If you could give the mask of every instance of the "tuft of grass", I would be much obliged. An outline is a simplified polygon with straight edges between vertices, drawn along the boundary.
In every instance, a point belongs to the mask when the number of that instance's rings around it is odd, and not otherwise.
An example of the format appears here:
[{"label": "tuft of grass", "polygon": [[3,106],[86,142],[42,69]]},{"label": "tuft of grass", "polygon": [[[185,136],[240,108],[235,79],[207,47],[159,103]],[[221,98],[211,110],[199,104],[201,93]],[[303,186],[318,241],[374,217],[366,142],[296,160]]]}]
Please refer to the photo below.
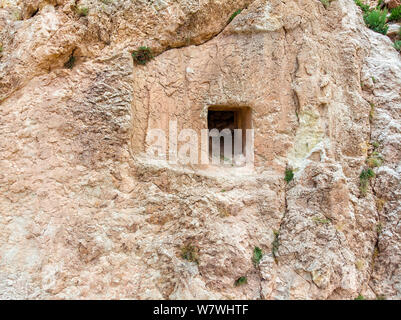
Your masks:
[{"label": "tuft of grass", "polygon": [[383,230],[383,225],[380,223],[379,222],[376,226],[376,231],[379,236],[382,232]]},{"label": "tuft of grass", "polygon": [[234,18],[242,12],[242,9],[239,9],[237,10],[230,16],[229,21],[230,22],[234,20]]},{"label": "tuft of grass", "polygon": [[331,220],[326,218],[314,217],[312,220],[316,223],[327,224],[331,223]]},{"label": "tuft of grass", "polygon": [[293,170],[287,168],[285,171],[285,175],[284,180],[288,183],[293,180],[294,176]]},{"label": "tuft of grass", "polygon": [[77,6],[75,7],[75,11],[79,16],[84,17],[82,16],[87,16],[89,13],[89,9],[90,8],[81,6]]},{"label": "tuft of grass", "polygon": [[380,144],[377,142],[375,141],[371,143],[374,148],[376,149],[380,147]]},{"label": "tuft of grass", "polygon": [[367,180],[371,178],[375,177],[375,174],[371,168],[367,168],[369,169],[365,169],[361,172],[360,177],[360,179],[365,180]]},{"label": "tuft of grass", "polygon": [[73,69],[74,65],[75,65],[76,59],[73,55],[71,55],[68,60],[66,63],[65,61],[64,68],[70,69]]},{"label": "tuft of grass", "polygon": [[0,53],[2,53],[4,49],[3,50],[3,46],[4,45],[0,44]]},{"label": "tuft of grass", "polygon": [[382,295],[377,295],[376,298],[378,300],[386,300],[386,296]]},{"label": "tuft of grass", "polygon": [[380,167],[382,164],[382,160],[380,156],[371,156],[366,160],[367,164],[370,168]]},{"label": "tuft of grass", "polygon": [[391,10],[391,13],[389,17],[388,16],[388,21],[397,21],[401,20],[401,5]]},{"label": "tuft of grass", "polygon": [[370,8],[370,6],[364,3],[360,0],[354,0],[355,4],[359,6],[362,10],[365,13],[369,12]]},{"label": "tuft of grass", "polygon": [[399,52],[401,52],[401,40],[396,40],[398,41],[395,41],[393,45],[395,49]]},{"label": "tuft of grass", "polygon": [[253,255],[252,260],[255,266],[258,266],[263,256],[262,250],[258,247],[255,247],[253,253]]},{"label": "tuft of grass", "polygon": [[367,168],[362,171],[360,175],[360,191],[362,195],[362,196],[366,196],[368,184],[369,184],[370,179],[375,177],[375,173],[374,172],[371,168]]},{"label": "tuft of grass", "polygon": [[273,257],[277,264],[277,260],[279,245],[279,232],[277,231],[273,231],[274,237],[272,245],[272,253]]},{"label": "tuft of grass", "polygon": [[334,0],[320,0],[320,1],[323,5],[325,8],[325,9],[329,9],[327,8],[331,5],[329,4]]},{"label": "tuft of grass", "polygon": [[363,18],[367,26],[374,31],[375,31],[384,35],[386,35],[389,27],[388,26],[386,22],[387,18],[387,13],[388,13],[387,9],[383,10],[378,9],[374,9],[365,13]]},{"label": "tuft of grass", "polygon": [[199,264],[199,248],[191,244],[186,244],[181,250],[181,258],[184,258],[182,259],[192,262],[196,262],[194,263]]},{"label": "tuft of grass", "polygon": [[147,65],[145,64],[154,58],[152,57],[154,57],[150,48],[145,46],[142,46],[140,47],[132,53],[132,56],[135,64],[138,65]]},{"label": "tuft of grass", "polygon": [[379,213],[382,212],[387,201],[386,200],[382,198],[378,198],[377,200],[376,198],[376,207]]},{"label": "tuft of grass", "polygon": [[371,107],[369,114],[369,121],[372,122],[374,118],[375,112],[375,107],[374,103],[370,103],[370,107]]},{"label": "tuft of grass", "polygon": [[234,284],[237,288],[237,286],[241,286],[247,284],[247,278],[246,276],[243,276],[239,277],[239,278],[235,280]]},{"label": "tuft of grass", "polygon": [[353,299],[356,300],[365,300],[365,297],[363,295],[359,294],[357,298]]},{"label": "tuft of grass", "polygon": [[371,142],[371,150],[373,147],[373,151],[372,149],[369,157],[368,157],[366,161],[367,165],[371,168],[380,167],[382,164],[384,160],[383,158],[378,151],[376,151],[380,146],[378,142]]}]

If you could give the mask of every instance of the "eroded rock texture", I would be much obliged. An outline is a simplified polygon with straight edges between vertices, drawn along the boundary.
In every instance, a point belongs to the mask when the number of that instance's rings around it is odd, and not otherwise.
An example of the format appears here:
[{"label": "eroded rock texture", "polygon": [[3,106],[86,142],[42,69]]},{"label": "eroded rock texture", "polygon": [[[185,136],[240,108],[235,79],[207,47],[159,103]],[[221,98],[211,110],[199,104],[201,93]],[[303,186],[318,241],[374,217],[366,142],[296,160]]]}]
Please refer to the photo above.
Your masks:
[{"label": "eroded rock texture", "polygon": [[[334,0],[327,9],[318,0],[178,0],[10,1],[1,1],[0,18],[0,41],[3,47],[0,60],[0,211],[0,297],[7,299],[77,298],[194,299],[352,299],[360,294],[373,299],[381,295],[391,299],[401,299],[401,205],[401,59],[388,38],[365,28],[359,8],[350,0]],[[211,105],[246,106],[251,108],[255,138],[255,169],[248,172],[233,168],[201,168],[156,162],[145,154],[147,131],[155,127],[168,128],[169,120],[177,120],[179,128],[202,129],[207,122],[205,110]],[[364,196],[360,190],[360,175],[374,149],[383,159]],[[149,46],[157,56],[144,66],[134,64],[130,53],[141,46]],[[182,260],[182,249],[189,247],[196,248],[197,261]],[[255,246],[260,247],[264,254],[259,266],[254,265],[251,258]],[[283,178],[287,167],[294,169],[295,179],[287,184]],[[234,281],[242,276],[247,276],[247,285],[235,286]],[[231,21],[229,16],[239,8],[243,11]]]}]

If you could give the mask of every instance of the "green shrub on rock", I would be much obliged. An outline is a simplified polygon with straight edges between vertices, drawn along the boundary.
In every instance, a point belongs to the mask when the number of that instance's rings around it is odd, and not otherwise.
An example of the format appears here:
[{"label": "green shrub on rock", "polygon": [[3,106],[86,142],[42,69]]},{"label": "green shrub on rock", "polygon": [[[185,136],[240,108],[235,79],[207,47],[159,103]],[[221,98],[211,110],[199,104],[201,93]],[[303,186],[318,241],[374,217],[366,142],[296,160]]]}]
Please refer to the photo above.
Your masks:
[{"label": "green shrub on rock", "polygon": [[391,10],[391,13],[388,19],[388,21],[400,21],[401,19],[401,6],[399,6]]},{"label": "green shrub on rock", "polygon": [[387,19],[387,15],[388,11],[386,10],[381,10],[375,9],[364,14],[364,20],[367,26],[374,31],[375,31],[384,35],[386,35],[389,27],[388,26],[386,22]]},{"label": "green shrub on rock", "polygon": [[133,52],[132,55],[134,62],[137,65],[144,65],[148,62],[153,59],[153,55],[151,49],[148,47],[142,46]]}]

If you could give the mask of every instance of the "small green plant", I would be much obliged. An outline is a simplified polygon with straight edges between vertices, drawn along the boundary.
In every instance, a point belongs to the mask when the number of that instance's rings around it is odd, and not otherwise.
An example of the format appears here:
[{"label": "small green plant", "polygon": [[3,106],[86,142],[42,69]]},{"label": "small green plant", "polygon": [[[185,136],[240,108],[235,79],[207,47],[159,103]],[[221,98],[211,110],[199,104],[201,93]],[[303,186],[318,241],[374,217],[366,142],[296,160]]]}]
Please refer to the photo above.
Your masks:
[{"label": "small green plant", "polygon": [[383,225],[380,223],[379,222],[376,226],[376,231],[379,236],[381,234],[383,229]]},{"label": "small green plant", "polygon": [[391,13],[388,19],[388,21],[397,21],[401,20],[401,5],[391,10]]},{"label": "small green plant", "polygon": [[382,160],[380,156],[375,156],[373,155],[366,160],[366,161],[369,167],[371,168],[380,167],[382,164]]},{"label": "small green plant", "polygon": [[148,62],[153,59],[153,55],[151,50],[150,48],[145,46],[142,46],[132,53],[132,56],[135,64],[138,65],[144,65]]},{"label": "small green plant", "polygon": [[237,286],[241,286],[247,284],[247,278],[246,276],[243,276],[239,277],[236,281],[235,279],[234,285]]},{"label": "small green plant", "polygon": [[229,21],[230,22],[234,20],[234,18],[242,12],[242,9],[239,9],[237,10],[230,16]]},{"label": "small green plant", "polygon": [[77,6],[75,7],[75,11],[79,16],[84,17],[82,16],[87,16],[89,13],[89,8],[87,7]]},{"label": "small green plant", "polygon": [[367,168],[369,169],[364,169],[360,175],[360,179],[365,180],[367,180],[371,178],[375,177],[375,174],[371,168]]},{"label": "small green plant", "polygon": [[274,239],[273,238],[272,249],[272,254],[277,264],[277,260],[279,245],[279,232],[277,231],[273,231]]},{"label": "small green plant", "polygon": [[374,10],[366,12],[363,17],[366,24],[369,28],[375,31],[384,35],[386,35],[389,27],[386,23],[387,17],[387,13],[388,13],[387,9],[383,10],[375,9]]},{"label": "small green plant", "polygon": [[401,52],[401,40],[396,40],[398,41],[395,41],[393,45],[395,49],[399,52]]},{"label": "small green plant", "polygon": [[329,4],[334,0],[320,0],[320,1],[323,5],[325,8],[325,9],[329,9],[327,8],[331,5]]},{"label": "small green plant", "polygon": [[372,122],[374,118],[375,112],[375,105],[372,103],[370,103],[370,107],[371,107],[369,114],[369,121]]},{"label": "small green plant", "polygon": [[191,244],[186,244],[181,250],[181,257],[186,260],[192,262],[199,264],[199,248]]},{"label": "small green plant", "polygon": [[327,224],[331,223],[331,220],[326,218],[315,217],[312,219],[315,223],[319,224],[317,223],[323,224]]},{"label": "small green plant", "polygon": [[362,171],[360,175],[360,191],[363,196],[365,196],[367,192],[367,189],[369,182],[370,179],[375,177],[375,173],[374,172],[371,168],[367,168]]},{"label": "small green plant", "polygon": [[253,255],[252,260],[255,266],[258,266],[263,256],[262,250],[258,247],[255,247],[253,253]]},{"label": "small green plant", "polygon": [[365,300],[365,297],[363,295],[359,294],[357,298],[353,299],[356,300]]},{"label": "small green plant", "polygon": [[293,170],[287,168],[285,171],[285,175],[284,180],[288,183],[293,180],[294,176]]},{"label": "small green plant", "polygon": [[370,10],[370,6],[366,4],[365,5],[362,1],[358,0],[354,0],[354,1],[356,4],[357,5],[361,8],[364,13],[366,13]]},{"label": "small green plant", "polygon": [[376,298],[378,300],[386,300],[386,296],[382,295],[377,295]]},{"label": "small green plant", "polygon": [[3,46],[4,45],[0,44],[0,53],[4,52],[3,51]]},{"label": "small green plant", "polygon": [[382,164],[384,160],[383,158],[378,151],[375,150],[379,148],[379,143],[374,141],[375,142],[371,142],[371,150],[373,147],[373,150],[370,155],[367,159],[366,161],[367,165],[371,168],[380,167]]},{"label": "small green plant", "polygon": [[330,3],[329,0],[320,0],[320,1],[326,9],[328,8]]},{"label": "small green plant", "polygon": [[69,61],[65,62],[64,67],[68,69],[73,69],[74,65],[75,65],[76,59],[73,55],[72,53],[68,60]]}]

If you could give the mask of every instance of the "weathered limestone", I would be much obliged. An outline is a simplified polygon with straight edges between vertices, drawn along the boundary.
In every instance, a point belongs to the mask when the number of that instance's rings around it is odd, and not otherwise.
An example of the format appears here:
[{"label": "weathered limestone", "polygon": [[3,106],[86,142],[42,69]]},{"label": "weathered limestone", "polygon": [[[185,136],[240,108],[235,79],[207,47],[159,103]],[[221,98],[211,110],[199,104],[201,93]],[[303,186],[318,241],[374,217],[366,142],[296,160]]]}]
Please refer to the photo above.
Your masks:
[{"label": "weathered limestone", "polygon": [[[2,1],[0,8],[0,41],[4,48],[0,62],[0,297],[7,299],[75,298],[250,299],[353,299],[360,294],[373,299],[379,296],[399,300],[401,293],[400,250],[401,142],[401,60],[389,39],[365,28],[359,8],[350,0],[333,1],[327,9],[316,0],[233,0],[77,1],[76,6],[88,8],[88,16],[80,16],[74,8],[75,1],[36,1]],[[145,154],[147,132],[153,128],[168,128],[169,120],[177,120],[179,128],[203,129],[207,124],[207,107],[215,105],[251,107],[255,137],[255,169],[250,171],[228,168],[186,166],[157,162]],[[359,177],[374,142],[384,159],[364,198],[359,189]],[[141,46],[150,46],[157,56],[145,66],[133,65],[131,52]],[[181,250],[187,243],[199,248],[199,263],[182,260]],[[255,245],[265,253],[258,268],[253,265],[251,258]],[[288,185],[283,178],[286,167],[294,169],[295,177]],[[247,276],[248,285],[235,287],[233,282],[241,276]],[[71,70],[63,67],[73,54],[76,63]],[[244,9],[231,23],[229,17],[238,9]]]}]

